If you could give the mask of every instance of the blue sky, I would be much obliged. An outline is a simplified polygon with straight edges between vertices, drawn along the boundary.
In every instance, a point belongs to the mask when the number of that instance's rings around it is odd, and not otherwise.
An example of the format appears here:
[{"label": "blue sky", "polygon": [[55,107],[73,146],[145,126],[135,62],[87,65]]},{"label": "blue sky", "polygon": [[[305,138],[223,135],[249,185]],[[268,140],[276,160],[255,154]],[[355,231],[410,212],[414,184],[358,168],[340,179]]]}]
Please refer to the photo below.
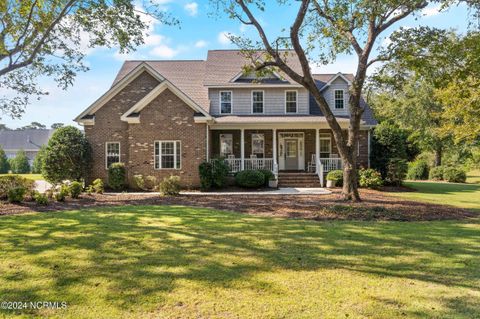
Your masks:
[{"label": "blue sky", "polygon": [[[88,54],[85,61],[91,70],[78,76],[74,85],[65,91],[55,87],[54,81],[43,79],[40,85],[51,93],[47,96],[43,97],[39,101],[34,100],[27,108],[22,118],[13,120],[6,116],[2,116],[1,122],[12,128],[20,127],[34,121],[49,125],[56,122],[75,125],[72,119],[87,107],[108,89],[124,60],[129,59],[152,59],[156,60],[173,59],[205,59],[209,49],[226,49],[235,48],[225,35],[229,33],[237,35],[243,34],[252,37],[256,36],[255,31],[249,27],[242,26],[238,21],[231,20],[226,17],[212,17],[213,9],[209,7],[209,1],[181,0],[154,0],[182,21],[180,27],[165,26],[152,19],[146,18],[150,26],[146,43],[135,52],[125,55],[120,55],[116,49],[107,49],[103,48],[87,49]],[[466,7],[454,7],[445,12],[438,12],[438,7],[431,5],[425,9],[417,19],[411,18],[406,19],[395,25],[388,30],[387,35],[399,27],[414,27],[418,25],[426,25],[447,28],[454,28],[461,31],[466,30],[468,14]],[[267,10],[259,15],[260,20],[265,27],[267,33],[272,36],[279,34],[283,28],[287,27],[295,12],[294,8],[271,5],[274,1],[267,0]],[[334,63],[315,70],[322,73],[354,72],[356,60],[354,56],[340,56]],[[384,39],[380,39],[378,44],[386,43]]]}]

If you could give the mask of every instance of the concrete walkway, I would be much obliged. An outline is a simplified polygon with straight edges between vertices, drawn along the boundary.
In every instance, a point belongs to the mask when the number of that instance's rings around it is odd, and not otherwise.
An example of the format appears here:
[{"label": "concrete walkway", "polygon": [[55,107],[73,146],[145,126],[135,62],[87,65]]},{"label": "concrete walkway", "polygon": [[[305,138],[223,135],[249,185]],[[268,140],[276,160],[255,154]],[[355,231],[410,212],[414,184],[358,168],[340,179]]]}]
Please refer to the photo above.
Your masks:
[{"label": "concrete walkway", "polygon": [[243,191],[225,192],[210,192],[188,191],[183,191],[179,194],[186,195],[196,195],[203,196],[208,195],[206,196],[215,195],[248,195],[314,195],[331,194],[331,191],[323,188],[278,188],[280,189],[265,191],[247,191],[241,192]]}]

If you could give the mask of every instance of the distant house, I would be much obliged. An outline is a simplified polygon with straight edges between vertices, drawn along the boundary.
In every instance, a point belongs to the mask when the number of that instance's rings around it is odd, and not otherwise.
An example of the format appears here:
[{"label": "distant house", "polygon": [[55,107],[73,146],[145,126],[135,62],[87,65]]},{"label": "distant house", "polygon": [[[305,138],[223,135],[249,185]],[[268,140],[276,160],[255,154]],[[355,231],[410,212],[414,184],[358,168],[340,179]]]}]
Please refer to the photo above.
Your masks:
[{"label": "distant house", "polygon": [[4,130],[0,131],[0,145],[5,152],[8,158],[14,158],[19,150],[24,150],[29,160],[29,164],[32,165],[34,159],[39,151],[41,146],[46,144],[54,131],[53,129],[28,129],[24,130]]}]

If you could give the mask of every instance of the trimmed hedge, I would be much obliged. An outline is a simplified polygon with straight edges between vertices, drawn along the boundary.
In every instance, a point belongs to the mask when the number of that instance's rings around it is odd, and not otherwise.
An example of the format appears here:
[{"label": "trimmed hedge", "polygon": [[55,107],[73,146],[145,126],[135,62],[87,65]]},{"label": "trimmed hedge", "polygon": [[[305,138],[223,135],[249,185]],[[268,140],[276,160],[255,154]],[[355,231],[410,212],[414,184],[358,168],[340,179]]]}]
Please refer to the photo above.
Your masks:
[{"label": "trimmed hedge", "polygon": [[432,180],[442,180],[445,178],[443,177],[444,171],[444,167],[442,166],[431,167],[429,174],[429,179]]},{"label": "trimmed hedge", "polygon": [[445,180],[449,182],[460,183],[465,183],[466,179],[466,172],[461,169],[454,167],[448,167],[444,169],[444,171],[443,176]]},{"label": "trimmed hedge", "polygon": [[343,171],[341,170],[333,170],[329,172],[328,171],[326,178],[329,181],[335,181],[335,186],[342,187],[343,185]]},{"label": "trimmed hedge", "polygon": [[275,176],[272,171],[265,169],[261,169],[263,170],[257,170],[260,172],[264,175],[265,180],[264,181],[264,185],[267,186],[268,186],[270,180],[275,178]]},{"label": "trimmed hedge", "polygon": [[424,180],[428,179],[429,175],[429,167],[426,161],[424,160],[415,160],[417,161],[410,162],[408,165],[407,179],[414,180]]},{"label": "trimmed hedge", "polygon": [[235,175],[235,180],[238,186],[248,188],[257,188],[263,186],[265,183],[265,176],[261,171],[255,170],[245,170],[237,173],[236,177]]},{"label": "trimmed hedge", "polygon": [[123,163],[114,163],[109,166],[108,171],[108,186],[112,189],[117,191],[122,190],[124,189],[125,185],[126,171],[125,164]]}]

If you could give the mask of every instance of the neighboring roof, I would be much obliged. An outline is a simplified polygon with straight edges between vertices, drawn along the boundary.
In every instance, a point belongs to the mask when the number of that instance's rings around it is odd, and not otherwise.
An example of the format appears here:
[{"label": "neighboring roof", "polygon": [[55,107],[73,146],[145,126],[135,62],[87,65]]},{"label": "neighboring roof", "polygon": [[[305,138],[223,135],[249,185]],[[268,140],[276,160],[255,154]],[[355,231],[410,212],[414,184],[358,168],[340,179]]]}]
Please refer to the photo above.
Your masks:
[{"label": "neighboring roof", "polygon": [[54,131],[53,129],[28,129],[24,130],[0,130],[0,146],[5,150],[39,150],[41,146],[46,144]]},{"label": "neighboring roof", "polygon": [[112,86],[116,84],[140,64],[145,63],[169,81],[181,91],[194,101],[207,112],[209,111],[208,89],[202,85],[205,72],[205,68],[206,62],[198,60],[180,60],[158,61],[150,61],[125,61],[115,79]]},{"label": "neighboring roof", "polygon": [[[237,78],[243,67],[251,63],[242,53],[240,50],[209,50],[206,62],[204,84],[207,86],[212,86],[232,84],[232,79]],[[298,73],[303,74],[301,66],[296,54],[292,49],[287,51],[281,51],[281,53],[285,55],[290,67]],[[291,84],[299,85],[295,82],[285,74],[277,70],[280,76]],[[259,59],[262,59],[260,51],[259,54]]]}]

